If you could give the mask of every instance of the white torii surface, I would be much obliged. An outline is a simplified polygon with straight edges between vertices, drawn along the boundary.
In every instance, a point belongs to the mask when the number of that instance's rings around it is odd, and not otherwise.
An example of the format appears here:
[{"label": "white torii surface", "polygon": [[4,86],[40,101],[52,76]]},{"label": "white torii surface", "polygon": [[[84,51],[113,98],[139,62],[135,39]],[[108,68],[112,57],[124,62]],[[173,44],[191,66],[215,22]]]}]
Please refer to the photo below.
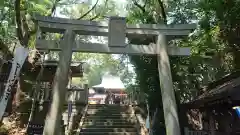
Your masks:
[{"label": "white torii surface", "polygon": [[109,75],[105,75],[102,77],[102,81],[101,84],[99,84],[91,87],[95,88],[99,88],[112,89],[125,89],[124,85],[121,80],[120,77],[116,76]]}]

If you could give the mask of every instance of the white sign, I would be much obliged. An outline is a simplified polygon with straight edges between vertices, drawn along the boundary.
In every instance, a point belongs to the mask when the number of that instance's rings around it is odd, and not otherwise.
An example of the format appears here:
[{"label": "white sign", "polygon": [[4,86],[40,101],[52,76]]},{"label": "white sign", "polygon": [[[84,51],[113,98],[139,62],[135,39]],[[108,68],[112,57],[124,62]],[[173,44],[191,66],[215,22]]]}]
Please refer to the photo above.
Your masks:
[{"label": "white sign", "polygon": [[12,64],[11,72],[10,72],[7,83],[5,88],[4,93],[0,100],[0,119],[2,119],[2,117],[5,111],[9,97],[10,97],[12,88],[14,84],[20,73],[20,71],[28,55],[28,49],[23,47],[17,47],[15,52],[14,57]]},{"label": "white sign", "polygon": [[112,47],[126,47],[126,42],[125,44],[126,36],[126,19],[122,17],[110,17],[109,23],[108,42],[109,46]]}]

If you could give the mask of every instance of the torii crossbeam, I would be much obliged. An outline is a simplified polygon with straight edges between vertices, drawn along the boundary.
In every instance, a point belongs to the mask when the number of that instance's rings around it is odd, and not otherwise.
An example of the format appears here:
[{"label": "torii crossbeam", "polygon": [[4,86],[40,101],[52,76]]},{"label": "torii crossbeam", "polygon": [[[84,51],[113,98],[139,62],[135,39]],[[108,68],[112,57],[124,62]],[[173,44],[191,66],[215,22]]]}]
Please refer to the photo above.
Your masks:
[{"label": "torii crossbeam", "polygon": [[[180,135],[180,129],[174,92],[168,55],[178,55],[182,56],[186,55],[190,55],[190,48],[168,47],[166,39],[181,38],[187,36],[197,26],[194,24],[168,25],[151,24],[133,25],[126,25],[126,21],[125,18],[117,17],[110,17],[110,22],[99,22],[67,19],[52,17],[47,17],[35,15],[34,19],[38,22],[39,27],[36,48],[42,50],[56,50],[61,52],[58,69],[57,69],[54,81],[53,92],[53,99],[51,108],[45,125],[57,125],[53,128],[45,126],[44,131],[44,135],[57,135],[60,127],[60,121],[52,121],[61,115],[61,106],[63,105],[62,98],[64,98],[67,84],[67,78],[72,55],[72,51],[81,52],[90,52],[94,53],[131,54],[140,55],[144,54],[151,55],[158,55],[158,66],[160,83],[162,95],[165,122],[167,135]],[[81,35],[104,36],[108,37],[108,43],[104,44],[93,43],[89,43],[78,40],[75,38],[77,34]],[[138,38],[139,40],[146,37],[157,39],[156,43],[150,43],[147,45],[139,45],[129,44],[125,42],[125,38]],[[62,40],[48,40],[40,38],[41,32],[59,33],[63,33],[64,35]]]}]

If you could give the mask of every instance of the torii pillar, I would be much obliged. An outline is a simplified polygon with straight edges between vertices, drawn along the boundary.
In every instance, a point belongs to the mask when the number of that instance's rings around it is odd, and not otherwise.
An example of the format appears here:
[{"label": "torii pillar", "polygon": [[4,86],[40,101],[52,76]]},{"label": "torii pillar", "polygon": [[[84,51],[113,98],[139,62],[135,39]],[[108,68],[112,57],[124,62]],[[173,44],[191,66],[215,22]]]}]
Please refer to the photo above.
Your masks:
[{"label": "torii pillar", "polygon": [[165,124],[166,130],[166,134],[169,135],[181,135],[181,133],[179,121],[177,108],[175,94],[173,87],[172,77],[171,72],[169,58],[166,47],[167,45],[166,37],[163,35],[159,35],[157,41],[158,48],[157,51],[159,51],[159,52],[157,56],[158,64],[158,68],[160,84],[163,107]]}]

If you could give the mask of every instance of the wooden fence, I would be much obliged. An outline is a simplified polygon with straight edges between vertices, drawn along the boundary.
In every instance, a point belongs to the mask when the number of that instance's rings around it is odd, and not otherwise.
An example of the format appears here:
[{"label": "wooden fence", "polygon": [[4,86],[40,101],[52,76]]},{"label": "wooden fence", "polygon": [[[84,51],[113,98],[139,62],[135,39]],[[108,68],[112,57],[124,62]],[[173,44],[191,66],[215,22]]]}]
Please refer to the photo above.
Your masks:
[{"label": "wooden fence", "polygon": [[[84,85],[84,88],[67,88],[67,92],[65,98],[66,103],[70,102],[71,101],[73,103],[78,103],[87,104],[88,102],[88,84]],[[37,101],[48,101],[52,100],[52,88],[51,83],[47,82],[42,82],[40,85],[41,90],[39,92],[37,97]],[[34,85],[32,89],[33,89],[30,97],[33,98],[33,93],[35,90],[36,89],[36,85]]]},{"label": "wooden fence", "polygon": [[145,94],[139,91],[134,91],[130,93],[128,93],[128,99],[127,99],[130,105],[131,104],[141,104],[141,103],[145,104],[145,99],[146,99],[144,95]]}]

